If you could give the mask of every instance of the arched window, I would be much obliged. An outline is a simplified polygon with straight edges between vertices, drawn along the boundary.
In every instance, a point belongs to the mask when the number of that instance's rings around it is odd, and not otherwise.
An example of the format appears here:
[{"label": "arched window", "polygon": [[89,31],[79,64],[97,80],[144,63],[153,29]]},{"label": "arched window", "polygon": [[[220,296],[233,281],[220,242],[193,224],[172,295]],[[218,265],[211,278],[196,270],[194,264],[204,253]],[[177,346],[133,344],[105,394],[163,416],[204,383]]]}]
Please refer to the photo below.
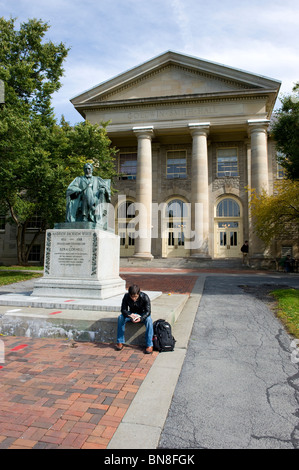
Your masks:
[{"label": "arched window", "polygon": [[124,219],[131,218],[135,217],[135,206],[134,201],[129,200],[125,200],[127,201],[121,203],[118,208],[117,210],[117,214],[119,220],[121,218]]},{"label": "arched window", "polygon": [[183,200],[178,199],[174,199],[169,202],[168,202],[166,210],[166,217],[173,218],[184,218],[188,216],[188,212],[187,205]]},{"label": "arched window", "polygon": [[229,198],[227,198],[220,201],[217,206],[216,213],[216,217],[240,217],[240,207],[238,203],[233,199]]}]

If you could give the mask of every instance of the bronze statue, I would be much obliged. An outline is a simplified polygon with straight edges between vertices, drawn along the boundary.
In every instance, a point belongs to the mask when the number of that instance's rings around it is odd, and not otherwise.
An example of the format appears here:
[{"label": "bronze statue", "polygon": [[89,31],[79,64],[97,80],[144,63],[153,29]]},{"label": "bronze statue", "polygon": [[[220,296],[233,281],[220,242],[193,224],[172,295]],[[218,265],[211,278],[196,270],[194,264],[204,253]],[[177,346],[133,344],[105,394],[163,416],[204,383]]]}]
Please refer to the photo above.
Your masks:
[{"label": "bronze statue", "polygon": [[103,223],[103,219],[107,214],[107,205],[111,200],[110,179],[104,179],[92,175],[93,171],[93,165],[87,162],[84,166],[84,176],[79,176],[75,178],[69,186],[66,193],[67,198],[66,215],[66,222],[90,222],[102,225]]}]

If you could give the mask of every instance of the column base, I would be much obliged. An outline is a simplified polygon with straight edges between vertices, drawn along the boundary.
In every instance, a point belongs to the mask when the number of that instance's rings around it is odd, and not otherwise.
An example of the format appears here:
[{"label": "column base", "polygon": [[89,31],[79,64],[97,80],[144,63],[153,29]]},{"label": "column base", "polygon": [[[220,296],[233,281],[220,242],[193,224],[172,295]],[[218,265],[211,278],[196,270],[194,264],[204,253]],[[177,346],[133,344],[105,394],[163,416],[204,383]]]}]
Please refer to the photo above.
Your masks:
[{"label": "column base", "polygon": [[137,258],[145,260],[150,260],[154,259],[154,256],[150,253],[137,253],[133,255],[132,254],[132,258]]}]

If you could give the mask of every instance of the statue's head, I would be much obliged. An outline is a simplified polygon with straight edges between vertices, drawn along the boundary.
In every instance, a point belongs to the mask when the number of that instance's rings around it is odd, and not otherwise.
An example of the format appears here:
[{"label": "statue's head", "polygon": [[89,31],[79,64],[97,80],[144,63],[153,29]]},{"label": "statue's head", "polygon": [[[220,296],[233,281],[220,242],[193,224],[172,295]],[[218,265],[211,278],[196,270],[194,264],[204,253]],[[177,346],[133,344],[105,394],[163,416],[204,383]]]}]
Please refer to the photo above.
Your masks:
[{"label": "statue's head", "polygon": [[88,163],[84,164],[84,168],[83,166],[84,172],[85,174],[92,173],[93,171],[93,165],[91,163]]}]

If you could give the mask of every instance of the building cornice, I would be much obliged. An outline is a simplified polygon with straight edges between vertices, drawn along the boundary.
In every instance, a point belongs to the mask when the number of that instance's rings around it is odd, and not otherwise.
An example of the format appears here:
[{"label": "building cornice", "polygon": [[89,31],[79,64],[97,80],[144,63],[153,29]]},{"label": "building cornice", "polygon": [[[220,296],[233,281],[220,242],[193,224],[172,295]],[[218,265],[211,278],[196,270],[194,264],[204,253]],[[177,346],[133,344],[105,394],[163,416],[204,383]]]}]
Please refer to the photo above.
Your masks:
[{"label": "building cornice", "polygon": [[107,109],[114,108],[125,109],[129,107],[131,108],[143,106],[144,107],[150,107],[159,105],[162,106],[169,106],[175,103],[183,105],[203,103],[214,102],[227,102],[247,100],[266,100],[270,95],[275,93],[275,90],[249,90],[244,94],[244,90],[240,92],[225,92],[201,94],[184,95],[148,98],[140,98],[124,100],[85,103],[76,105],[76,109]]}]

